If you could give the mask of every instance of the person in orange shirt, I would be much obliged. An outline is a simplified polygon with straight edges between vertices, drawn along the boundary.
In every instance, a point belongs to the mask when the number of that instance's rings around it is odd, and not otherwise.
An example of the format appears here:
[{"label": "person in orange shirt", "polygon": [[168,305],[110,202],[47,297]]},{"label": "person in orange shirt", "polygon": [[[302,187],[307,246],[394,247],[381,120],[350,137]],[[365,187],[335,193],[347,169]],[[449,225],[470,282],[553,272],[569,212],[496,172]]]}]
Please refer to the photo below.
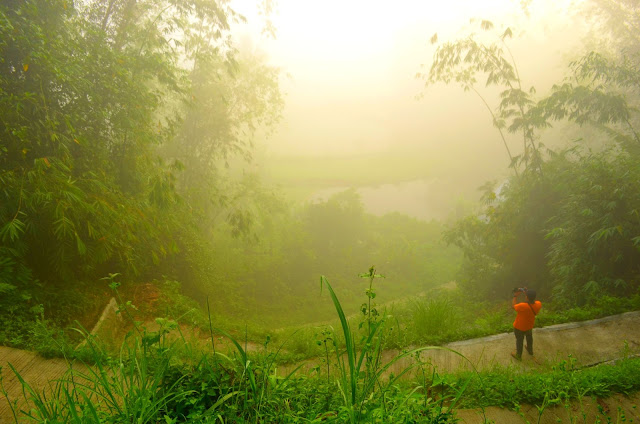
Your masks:
[{"label": "person in orange shirt", "polygon": [[[535,322],[535,317],[541,309],[542,305],[540,301],[536,301],[536,291],[525,288],[523,289],[516,289],[513,294],[512,305],[517,314],[513,324],[516,341],[516,351],[510,354],[517,360],[521,360],[523,348],[523,341],[525,337],[527,342],[526,347],[527,352],[533,356],[533,341],[532,332]],[[526,302],[518,303],[518,296],[523,293],[526,298]]]}]

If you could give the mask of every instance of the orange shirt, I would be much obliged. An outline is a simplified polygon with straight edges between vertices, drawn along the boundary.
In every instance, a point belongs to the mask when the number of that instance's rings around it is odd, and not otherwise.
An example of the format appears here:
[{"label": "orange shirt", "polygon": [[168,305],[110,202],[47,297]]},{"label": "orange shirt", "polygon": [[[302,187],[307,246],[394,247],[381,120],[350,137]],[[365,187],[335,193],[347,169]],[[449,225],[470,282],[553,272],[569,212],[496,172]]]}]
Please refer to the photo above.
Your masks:
[{"label": "orange shirt", "polygon": [[528,303],[525,302],[514,305],[514,309],[515,309],[517,313],[516,318],[513,324],[513,327],[521,331],[526,331],[531,330],[534,326],[535,319],[534,310],[536,315],[539,312],[542,306],[540,301],[535,301],[530,307]]}]

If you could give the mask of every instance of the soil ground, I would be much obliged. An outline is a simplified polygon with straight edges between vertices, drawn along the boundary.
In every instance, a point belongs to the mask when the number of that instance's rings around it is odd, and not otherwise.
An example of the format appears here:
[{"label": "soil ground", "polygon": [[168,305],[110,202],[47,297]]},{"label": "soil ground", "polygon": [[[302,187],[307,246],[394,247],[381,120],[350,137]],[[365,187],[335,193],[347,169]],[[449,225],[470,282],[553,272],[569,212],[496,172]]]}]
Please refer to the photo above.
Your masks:
[{"label": "soil ground", "polygon": [[[601,319],[582,322],[556,325],[534,330],[534,347],[536,362],[525,353],[521,362],[509,356],[515,345],[515,337],[509,333],[452,343],[442,347],[424,351],[422,359],[428,361],[441,372],[452,372],[468,369],[488,369],[498,366],[510,366],[519,368],[524,372],[534,372],[545,369],[572,354],[579,366],[590,366],[614,360],[623,356],[638,354],[640,350],[640,312],[631,312]],[[458,417],[465,423],[483,423],[485,418],[497,423],[535,422],[546,423],[597,422],[599,411],[608,411],[613,422],[640,422],[640,393],[630,397],[619,395],[606,399],[586,399],[581,402],[574,402],[569,408],[559,407],[546,409],[538,422],[538,409],[534,406],[524,406],[519,413],[499,408],[486,408],[484,418],[481,411],[458,411]],[[11,400],[20,400],[23,396],[22,387],[19,380],[7,365],[12,365],[32,387],[42,389],[52,385],[55,380],[61,377],[69,367],[64,359],[45,359],[34,353],[0,346],[0,364],[4,388]],[[2,397],[0,401],[0,424],[15,422],[6,398]],[[397,362],[391,370],[396,373],[410,363],[408,358]],[[384,363],[397,355],[399,351],[387,351]],[[312,360],[305,362],[303,369],[313,367],[316,363]]]}]

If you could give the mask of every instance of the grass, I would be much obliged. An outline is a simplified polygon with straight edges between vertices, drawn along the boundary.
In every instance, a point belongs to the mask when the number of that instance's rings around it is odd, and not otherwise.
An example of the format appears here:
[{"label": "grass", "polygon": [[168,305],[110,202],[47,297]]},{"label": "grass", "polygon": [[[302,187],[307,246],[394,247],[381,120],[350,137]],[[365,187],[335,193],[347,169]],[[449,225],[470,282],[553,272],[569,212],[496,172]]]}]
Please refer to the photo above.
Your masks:
[{"label": "grass", "polygon": [[427,154],[388,154],[381,155],[333,157],[287,157],[270,159],[266,164],[265,173],[270,181],[290,188],[303,187],[312,190],[335,187],[350,186],[366,186],[395,183],[412,180],[433,177],[433,171],[438,164],[428,159]]},{"label": "grass", "polygon": [[410,305],[412,318],[412,325],[417,338],[421,340],[425,340],[431,337],[445,336],[460,328],[462,323],[461,316],[461,308],[455,305],[449,296],[438,296],[436,297],[421,297],[411,301]]},{"label": "grass", "polygon": [[[0,320],[3,324],[0,328],[0,345],[32,350],[48,357],[60,355],[61,346],[71,345],[81,340],[81,335],[73,331],[68,331],[71,324],[75,326],[86,327],[96,322],[102,310],[109,299],[106,287],[101,288],[94,284],[78,282],[72,288],[66,287],[46,287],[36,284],[29,291],[22,289],[0,296]],[[50,314],[51,309],[58,312],[54,315]]]},{"label": "grass", "polygon": [[[466,390],[464,398],[460,402],[460,407],[471,408],[497,406],[515,409],[522,404],[561,404],[589,396],[604,398],[616,393],[630,394],[640,390],[640,358],[627,357],[613,364],[580,369],[576,367],[576,360],[570,357],[552,366],[551,370],[545,372],[527,373],[516,372],[516,369],[508,368],[491,371],[480,372],[481,379],[472,379]],[[469,381],[469,375],[461,374],[452,379],[452,384]]]},{"label": "grass", "polygon": [[[321,277],[321,285],[326,287],[330,294],[340,320],[345,345],[344,354],[335,343],[336,362],[338,366],[338,387],[344,401],[344,405],[342,409],[348,413],[349,422],[354,423],[364,421],[370,421],[374,416],[367,415],[365,402],[377,393],[381,394],[384,401],[385,394],[407,373],[421,364],[418,362],[403,369],[396,375],[392,375],[385,381],[382,375],[394,364],[407,356],[418,356],[420,352],[440,348],[432,346],[416,348],[400,353],[383,365],[382,360],[382,353],[384,346],[386,323],[385,317],[379,315],[372,301],[375,297],[373,286],[374,279],[382,276],[375,273],[375,268],[371,267],[368,273],[361,274],[361,277],[370,279],[369,288],[365,291],[369,302],[363,305],[363,320],[360,326],[366,332],[360,339],[359,350],[355,341],[357,336],[352,330],[345,316],[340,303],[331,286],[325,277]],[[464,391],[460,391],[455,395],[450,397],[447,411],[440,408],[431,408],[429,412],[435,412],[437,416],[432,418],[438,421],[452,418],[451,411]],[[422,380],[423,385],[413,389],[426,391],[427,387]],[[383,416],[389,416],[383,401]],[[427,398],[425,406],[429,403]]]},{"label": "grass", "polygon": [[[389,331],[383,340],[384,348],[404,349],[412,346],[441,345],[452,342],[493,335],[512,331],[512,323],[515,315],[510,308],[508,299],[500,303],[474,302],[472,309],[462,293],[457,290],[451,291],[435,289],[421,296],[415,297],[405,302],[390,303],[386,308],[378,307],[379,313],[387,318]],[[551,302],[543,302],[543,309],[536,320],[536,328],[564,323],[590,320],[632,311],[640,310],[640,293],[634,296],[625,298],[601,296],[590,305],[569,309],[565,309]],[[295,362],[306,358],[323,356],[322,345],[317,342],[322,339],[322,332],[327,328],[340,328],[340,322],[334,320],[321,325],[310,325],[286,328],[269,334],[275,340],[283,340],[288,337],[287,353],[280,357],[282,362]],[[366,333],[361,329],[356,329],[360,318],[358,314],[347,316],[349,324],[361,337]],[[338,334],[335,342],[344,347],[344,338]]]},{"label": "grass", "polygon": [[[486,302],[474,302],[474,307],[470,309],[462,291],[434,289],[420,296],[414,297],[406,301],[394,302],[377,307],[377,313],[386,317],[388,331],[383,340],[383,348],[403,349],[412,346],[437,345],[512,331],[513,314],[508,305],[508,301],[492,303]],[[263,344],[269,338],[275,345],[287,341],[287,347],[277,356],[278,363],[293,363],[304,359],[323,356],[322,333],[329,328],[341,328],[338,320],[330,320],[320,324],[288,327],[276,330],[251,322],[244,323],[219,314],[211,315],[217,327],[221,328],[243,343]],[[22,340],[15,343],[5,340],[4,344],[33,350],[47,357],[66,355],[71,358],[80,354],[85,359],[91,355],[87,352],[79,353],[70,347],[80,342],[83,333],[71,330],[79,323],[69,323],[63,326],[35,315],[30,322],[20,317]],[[180,283],[173,281],[158,281],[154,283],[160,294],[156,303],[152,305],[142,303],[137,305],[136,320],[145,321],[157,316],[199,328],[201,334],[209,333],[209,323],[206,310],[193,300],[180,293]],[[640,309],[640,294],[631,297],[623,298],[600,296],[592,304],[578,308],[564,309],[559,305],[544,301],[543,311],[536,320],[537,328],[556,324],[594,319]],[[345,315],[359,337],[364,335],[363,329],[358,327],[361,321],[361,313],[347,314],[345,309]],[[3,331],[16,333],[14,320],[6,319]],[[345,343],[343,334],[337,334],[334,341],[344,349]],[[349,304],[358,304],[356,298],[352,297]],[[389,284],[385,281],[382,287],[386,288]],[[123,298],[130,296],[125,290]]]},{"label": "grass", "polygon": [[47,395],[24,382],[25,394],[33,406],[25,413],[15,412],[17,418],[28,417],[35,422],[236,422],[320,422],[328,419],[343,422],[452,422],[456,408],[475,408],[499,406],[517,410],[524,404],[564,405],[588,396],[606,397],[614,393],[632,393],[640,389],[640,360],[628,358],[613,364],[580,370],[573,367],[571,359],[559,363],[548,372],[533,374],[520,374],[508,368],[466,375],[439,375],[431,371],[426,378],[403,381],[384,381],[383,386],[366,396],[364,379],[354,374],[355,397],[343,396],[344,383],[350,385],[350,370],[334,379],[294,374],[279,376],[273,365],[273,357],[256,355],[250,356],[238,346],[237,352],[229,357],[219,356],[216,362],[211,355],[185,354],[179,347],[160,344],[153,349],[138,343],[125,349],[116,362],[98,365],[91,371],[70,370]]},{"label": "grass", "polygon": [[[71,423],[104,422],[168,423],[185,422],[321,422],[329,419],[341,422],[414,422],[419,416],[434,422],[446,422],[452,418],[450,407],[443,408],[444,398],[438,403],[417,393],[419,388],[424,393],[428,387],[421,386],[407,392],[398,389],[398,379],[411,368],[385,380],[382,375],[397,360],[429,348],[422,348],[401,354],[386,364],[379,362],[386,323],[384,319],[377,320],[370,307],[366,319],[367,336],[357,341],[358,336],[351,330],[341,305],[330,284],[323,277],[322,284],[329,292],[342,326],[345,349],[332,342],[330,350],[335,359],[333,366],[338,370],[332,377],[329,360],[326,376],[295,375],[295,371],[279,377],[275,363],[283,345],[273,352],[248,353],[238,341],[222,330],[215,329],[230,339],[236,349],[229,355],[215,351],[212,332],[212,351],[208,353],[193,349],[184,337],[171,341],[167,336],[171,330],[179,330],[177,323],[165,320],[159,331],[151,332],[135,321],[129,302],[119,304],[122,313],[132,321],[133,329],[116,357],[108,356],[90,337],[87,344],[94,353],[93,363],[77,367],[72,360],[67,375],[55,382],[52,390],[47,392],[31,387],[15,369],[10,368],[22,384],[24,401],[31,407],[18,411],[14,400],[2,389],[17,419],[26,417],[35,422],[66,422]],[[336,340],[336,333],[327,333],[327,340]],[[449,406],[460,397],[448,399]]]},{"label": "grass", "polygon": [[[221,422],[228,423],[369,422],[392,423],[425,422],[437,423],[454,422],[456,408],[483,408],[489,406],[503,406],[517,410],[524,403],[539,405],[540,415],[549,405],[561,405],[590,396],[607,396],[613,393],[631,393],[640,389],[640,359],[626,358],[614,364],[582,369],[576,368],[574,359],[562,361],[546,371],[533,374],[522,373],[513,368],[497,368],[489,371],[455,374],[441,374],[429,364],[419,360],[419,352],[435,347],[423,347],[405,351],[383,364],[381,352],[397,333],[406,333],[408,329],[398,331],[397,320],[376,307],[374,280],[378,276],[373,268],[362,276],[370,279],[361,316],[348,319],[336,294],[326,278],[321,277],[321,285],[328,293],[339,320],[335,327],[323,327],[312,336],[325,361],[307,374],[296,370],[281,376],[277,365],[291,341],[266,339],[263,349],[251,353],[235,338],[223,330],[213,328],[214,323],[207,318],[211,342],[205,350],[187,341],[176,321],[161,318],[158,330],[151,331],[136,322],[135,311],[130,303],[121,301],[120,307],[126,317],[132,321],[132,330],[116,355],[106,351],[90,337],[87,343],[91,361],[68,355],[70,367],[65,376],[54,382],[50,391],[30,386],[13,367],[13,372],[23,385],[22,397],[31,406],[18,410],[15,398],[6,398],[14,410],[16,420],[27,418],[34,422],[97,423],[135,423]],[[406,304],[405,312],[435,332],[434,337],[450,337],[461,319],[462,310],[455,303],[456,295],[440,293]],[[414,364],[394,375],[386,375],[390,366],[405,357],[416,357]],[[224,334],[234,348],[228,352],[216,350],[213,333]],[[498,311],[490,311],[477,318],[479,326],[497,322]],[[627,304],[604,300],[602,304],[610,311]],[[415,337],[429,337],[416,331]],[[440,327],[433,326],[432,320],[440,322]]]},{"label": "grass", "polygon": [[[398,304],[389,312],[397,318],[400,329],[397,340],[390,340],[390,347],[401,348],[405,346],[431,344],[439,345],[451,342],[493,335],[512,331],[512,323],[515,316],[509,305],[509,299],[499,303],[473,302],[471,308],[461,291],[448,291],[435,290],[425,295],[417,298],[408,304]],[[590,305],[567,309],[552,302],[543,301],[543,309],[536,319],[536,328],[558,324],[590,320],[632,311],[640,310],[640,293],[632,297],[622,298],[601,296]]]},{"label": "grass", "polygon": [[[473,310],[464,308],[464,304],[455,300],[460,298],[459,293],[434,290],[424,295],[416,297],[406,302],[393,303],[384,308],[378,307],[378,313],[387,320],[388,333],[383,340],[383,349],[404,349],[412,346],[441,345],[455,341],[468,339],[510,331],[514,315],[503,305],[496,305],[477,303]],[[293,327],[285,329],[272,335],[277,341],[289,336],[291,340],[287,347],[288,354],[282,360],[297,361],[305,358],[321,356],[322,347],[316,343],[325,327],[340,328],[340,322],[333,321],[324,325]],[[358,313],[347,317],[350,327],[355,328],[361,337],[367,332],[357,327],[361,318]],[[344,347],[344,338],[338,335],[336,342]]]}]

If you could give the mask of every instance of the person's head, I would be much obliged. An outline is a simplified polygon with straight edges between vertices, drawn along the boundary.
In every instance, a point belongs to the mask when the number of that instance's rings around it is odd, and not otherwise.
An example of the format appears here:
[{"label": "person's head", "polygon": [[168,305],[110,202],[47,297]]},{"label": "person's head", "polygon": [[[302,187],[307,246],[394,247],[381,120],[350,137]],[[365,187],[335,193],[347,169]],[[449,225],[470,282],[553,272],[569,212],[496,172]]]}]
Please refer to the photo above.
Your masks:
[{"label": "person's head", "polygon": [[525,293],[525,294],[527,298],[527,302],[532,304],[533,303],[535,302],[536,298],[536,291],[531,289],[527,289]]}]

